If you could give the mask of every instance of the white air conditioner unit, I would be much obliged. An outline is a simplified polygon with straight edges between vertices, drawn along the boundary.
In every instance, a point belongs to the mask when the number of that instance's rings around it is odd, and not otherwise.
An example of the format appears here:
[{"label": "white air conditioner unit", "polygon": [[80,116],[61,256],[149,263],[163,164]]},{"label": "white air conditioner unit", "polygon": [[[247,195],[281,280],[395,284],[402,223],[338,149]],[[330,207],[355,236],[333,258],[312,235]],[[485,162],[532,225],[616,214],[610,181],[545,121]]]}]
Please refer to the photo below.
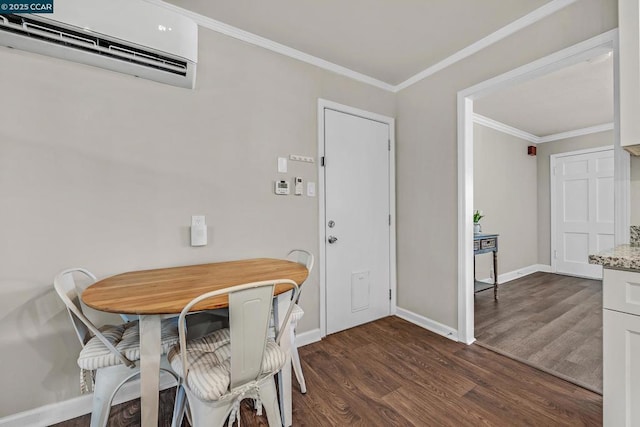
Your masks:
[{"label": "white air conditioner unit", "polygon": [[195,84],[198,33],[197,24],[189,19],[156,5],[139,0],[55,0],[53,14],[18,14],[0,15],[0,45],[37,53],[99,67],[185,88],[193,88]]}]

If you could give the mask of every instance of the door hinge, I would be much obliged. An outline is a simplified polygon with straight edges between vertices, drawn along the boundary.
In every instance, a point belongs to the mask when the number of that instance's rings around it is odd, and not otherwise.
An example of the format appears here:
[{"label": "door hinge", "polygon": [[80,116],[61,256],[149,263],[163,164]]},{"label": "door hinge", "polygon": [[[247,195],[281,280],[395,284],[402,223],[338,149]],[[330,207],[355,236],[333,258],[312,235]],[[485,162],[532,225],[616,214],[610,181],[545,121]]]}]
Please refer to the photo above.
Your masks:
[{"label": "door hinge", "polygon": [[554,250],[554,259],[557,259],[557,250]]},{"label": "door hinge", "polygon": [[392,298],[392,292],[390,288],[389,290],[389,300],[393,299]]},{"label": "door hinge", "polygon": [[388,140],[388,151],[392,150],[391,149],[391,142],[389,138]]},{"label": "door hinge", "polygon": [[391,215],[389,215],[388,219],[389,227],[391,224]]},{"label": "door hinge", "polygon": [[325,165],[325,158],[323,155],[320,160],[321,160],[321,167],[324,167]]}]

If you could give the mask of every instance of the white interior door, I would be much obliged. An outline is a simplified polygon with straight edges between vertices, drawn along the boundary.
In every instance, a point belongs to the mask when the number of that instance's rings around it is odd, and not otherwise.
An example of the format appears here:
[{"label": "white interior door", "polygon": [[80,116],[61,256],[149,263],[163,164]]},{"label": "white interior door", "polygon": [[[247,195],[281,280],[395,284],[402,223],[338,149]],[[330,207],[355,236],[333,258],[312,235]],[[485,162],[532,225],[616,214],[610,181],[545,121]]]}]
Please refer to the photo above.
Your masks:
[{"label": "white interior door", "polygon": [[556,157],[552,183],[555,187],[556,202],[554,215],[556,228],[554,257],[556,272],[571,275],[602,279],[602,266],[588,264],[588,256],[610,248],[614,246],[614,153],[612,148],[606,150]]},{"label": "white interior door", "polygon": [[326,302],[326,319],[327,333],[333,333],[389,315],[390,311],[390,231],[389,142],[390,132],[388,124],[325,108],[325,168]]}]

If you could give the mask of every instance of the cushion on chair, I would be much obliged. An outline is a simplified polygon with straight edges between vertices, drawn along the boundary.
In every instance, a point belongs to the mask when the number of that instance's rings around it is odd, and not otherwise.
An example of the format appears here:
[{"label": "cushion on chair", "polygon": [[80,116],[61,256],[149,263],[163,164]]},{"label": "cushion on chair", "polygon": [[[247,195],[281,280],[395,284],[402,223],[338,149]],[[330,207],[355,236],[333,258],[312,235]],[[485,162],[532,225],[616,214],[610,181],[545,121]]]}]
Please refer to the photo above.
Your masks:
[{"label": "cushion on chair", "polygon": [[[187,356],[189,363],[189,372],[187,380],[187,384],[197,397],[206,401],[216,401],[228,391],[230,382],[230,359],[231,355],[230,330],[226,328],[214,332],[207,336],[187,342]],[[268,338],[262,364],[262,372],[264,376],[275,373],[285,364],[286,354],[272,339]],[[175,345],[168,353],[168,359],[173,370],[183,378],[182,362],[179,345]]]},{"label": "cushion on chair", "polygon": [[[106,325],[100,328],[100,330],[107,340],[111,342],[128,360],[135,361],[140,359],[140,345],[139,326],[138,321],[135,321],[115,326],[111,325]],[[97,337],[92,337],[85,345],[81,351],[77,362],[80,368],[89,370],[93,370],[109,366],[113,366],[121,363],[120,359],[105,346]],[[166,354],[169,349],[178,342],[178,333],[177,324],[175,319],[166,319],[161,321],[161,342],[162,354]]]},{"label": "cushion on chair", "polygon": [[303,317],[304,313],[303,309],[297,304],[294,304],[291,315],[291,323],[294,325]]}]

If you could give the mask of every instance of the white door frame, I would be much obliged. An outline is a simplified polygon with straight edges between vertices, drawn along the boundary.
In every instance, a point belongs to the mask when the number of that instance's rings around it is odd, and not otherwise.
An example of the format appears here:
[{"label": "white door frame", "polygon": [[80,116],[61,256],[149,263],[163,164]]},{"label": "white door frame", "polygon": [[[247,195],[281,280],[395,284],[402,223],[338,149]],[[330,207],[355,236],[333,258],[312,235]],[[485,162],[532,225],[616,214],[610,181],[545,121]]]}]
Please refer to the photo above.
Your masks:
[{"label": "white door frame", "polygon": [[473,106],[474,100],[497,90],[506,88],[582,61],[594,56],[598,52],[613,50],[614,60],[614,86],[615,190],[615,244],[626,243],[629,239],[630,208],[629,195],[629,154],[620,147],[619,114],[619,79],[618,30],[614,29],[483,82],[458,92],[457,100],[458,110],[458,261],[458,336],[460,341],[470,344],[474,341],[473,245],[473,227],[472,220],[474,191],[473,184]]},{"label": "white door frame", "polygon": [[389,210],[391,218],[389,241],[389,254],[390,260],[389,277],[391,292],[390,308],[389,312],[393,315],[396,311],[396,295],[397,291],[396,270],[396,238],[395,185],[395,118],[381,115],[319,98],[318,103],[318,185],[319,211],[319,260],[320,312],[320,327],[321,337],[326,337],[326,248],[325,244],[326,240],[325,185],[325,178],[324,169],[321,163],[321,159],[325,154],[324,140],[325,136],[325,117],[324,112],[325,108],[380,122],[389,125],[390,148],[389,155]]},{"label": "white door frame", "polygon": [[574,151],[554,154],[550,155],[550,168],[549,172],[550,176],[550,213],[551,237],[550,235],[551,249],[550,253],[551,259],[551,272],[555,273],[557,270],[557,261],[554,255],[554,251],[557,250],[557,244],[556,233],[557,229],[556,212],[556,198],[557,194],[556,189],[554,171],[558,159],[564,157],[568,157],[576,155],[594,153],[604,151],[614,150],[616,148],[612,145],[603,146],[595,148],[578,150]]}]

